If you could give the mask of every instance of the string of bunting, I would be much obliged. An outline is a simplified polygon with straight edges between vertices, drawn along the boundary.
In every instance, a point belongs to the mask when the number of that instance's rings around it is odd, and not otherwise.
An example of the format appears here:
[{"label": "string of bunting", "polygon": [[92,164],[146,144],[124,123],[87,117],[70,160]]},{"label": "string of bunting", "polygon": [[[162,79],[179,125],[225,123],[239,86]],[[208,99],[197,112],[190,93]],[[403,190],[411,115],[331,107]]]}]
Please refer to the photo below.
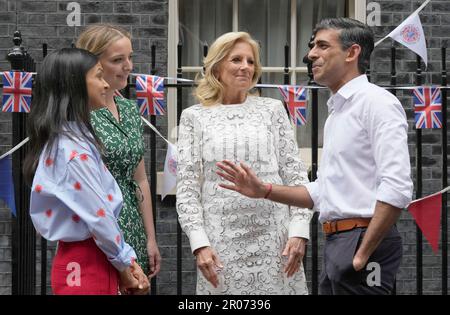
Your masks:
[{"label": "string of bunting", "polygon": [[[441,90],[449,87],[437,86],[400,86],[395,87],[384,87],[393,90],[393,89],[412,90],[413,99],[415,111],[415,125],[416,129],[428,128],[437,129],[442,128],[442,105]],[[165,115],[167,109],[165,100],[164,85],[164,80],[174,80],[184,82],[194,82],[193,80],[142,74],[131,74],[136,76],[136,99],[140,114],[143,116],[154,115]],[[2,106],[2,112],[23,112],[27,113],[30,111],[32,90],[32,72],[10,72],[2,72],[3,89]],[[302,126],[306,124],[307,120],[307,89],[326,89],[326,87],[305,85],[304,86],[294,85],[256,84],[255,88],[277,88],[286,103],[293,123],[298,126]]]},{"label": "string of bunting", "polygon": [[[163,137],[156,128],[142,116],[153,115],[164,115],[167,111],[164,94],[164,80],[193,83],[193,80],[180,78],[164,77],[133,73],[132,76],[136,76],[136,98],[142,120],[168,144],[166,159],[164,169],[164,181],[162,199],[176,186],[176,146]],[[412,90],[412,94],[415,111],[415,128],[442,128],[442,101],[441,90],[450,88],[446,86],[381,86],[389,90]],[[450,186],[439,192],[411,202],[407,207],[436,254],[438,250],[442,203],[442,195],[450,190]],[[0,72],[3,84],[2,112],[30,112],[32,89],[32,77],[36,72]],[[375,46],[389,37],[418,54],[427,66],[427,54],[425,37],[418,13],[431,1],[427,0],[389,34],[377,42]],[[310,86],[263,84],[257,84],[255,88],[277,88],[286,104],[293,123],[300,126],[306,124],[307,110],[307,90],[327,88],[320,86]],[[12,149],[0,157],[0,199],[3,199],[15,215],[14,187],[12,177],[12,166],[10,155],[26,143],[28,137]],[[114,95],[121,96],[117,90]]]},{"label": "string of bunting", "polygon": [[[438,192],[422,198],[413,201],[406,207],[413,217],[422,231],[432,248],[434,253],[438,253],[439,243],[440,227],[442,203],[442,195],[450,190],[450,186]],[[14,197],[14,189],[12,173],[12,162],[9,156],[30,140],[26,138],[13,148],[0,157],[0,199],[3,199],[6,204],[11,210],[12,214],[16,216],[15,202]],[[157,128],[146,119],[141,116],[142,121],[149,127],[168,144],[166,157],[164,166],[163,181],[161,196],[163,200],[176,186],[176,172],[177,160],[176,158],[177,146],[168,141],[157,129]]]}]

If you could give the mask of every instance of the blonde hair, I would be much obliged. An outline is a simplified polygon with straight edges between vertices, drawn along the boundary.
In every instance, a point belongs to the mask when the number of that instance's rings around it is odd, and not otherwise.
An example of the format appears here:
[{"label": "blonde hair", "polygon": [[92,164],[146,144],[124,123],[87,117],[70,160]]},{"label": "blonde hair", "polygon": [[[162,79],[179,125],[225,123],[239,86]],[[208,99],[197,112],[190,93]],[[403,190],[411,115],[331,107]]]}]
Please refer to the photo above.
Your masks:
[{"label": "blonde hair", "polygon": [[217,38],[210,48],[207,55],[203,60],[205,71],[204,76],[200,79],[196,80],[198,85],[193,94],[203,105],[208,106],[223,102],[224,87],[216,77],[215,74],[220,63],[231,51],[237,42],[244,42],[249,44],[253,50],[254,58],[254,66],[255,70],[253,75],[251,88],[255,86],[261,76],[262,70],[260,59],[259,44],[246,32],[230,32],[224,34]]},{"label": "blonde hair", "polygon": [[125,37],[131,40],[131,34],[127,31],[120,27],[112,24],[100,23],[96,24],[93,24],[87,27],[79,36],[76,43],[76,47],[84,49],[89,51],[95,55],[99,56],[113,43],[121,38]]}]

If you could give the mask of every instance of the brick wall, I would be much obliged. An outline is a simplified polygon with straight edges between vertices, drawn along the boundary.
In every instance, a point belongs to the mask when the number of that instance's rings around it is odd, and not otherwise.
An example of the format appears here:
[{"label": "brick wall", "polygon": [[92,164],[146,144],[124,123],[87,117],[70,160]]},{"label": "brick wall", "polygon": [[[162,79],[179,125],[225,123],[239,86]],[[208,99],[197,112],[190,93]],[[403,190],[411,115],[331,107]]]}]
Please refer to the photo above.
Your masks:
[{"label": "brick wall", "polygon": [[[159,74],[166,75],[167,49],[167,1],[120,1],[104,0],[102,1],[78,1],[81,5],[82,25],[97,22],[111,22],[119,24],[130,30],[133,36],[133,47],[135,51],[135,72],[150,73],[150,44],[157,45],[157,66]],[[75,28],[66,26],[66,5],[71,1],[26,1],[0,0],[0,55],[4,57],[12,46],[12,35],[15,30],[16,15],[15,10],[17,4],[19,25],[26,48],[39,63],[42,59],[41,52],[42,43],[47,43],[50,50],[70,45],[80,31],[79,27]],[[176,215],[173,198],[163,203],[157,201],[157,220],[156,229],[160,248],[163,258],[162,270],[158,278],[158,294],[176,294]],[[428,71],[424,79],[425,83],[440,84],[440,46],[446,45],[450,31],[450,2],[433,0],[420,14],[427,40],[429,59]],[[414,294],[416,286],[415,281],[415,261],[416,245],[415,226],[409,214],[405,212],[401,216],[398,226],[404,241],[404,258],[398,277],[397,294]],[[423,195],[439,190],[441,186],[441,131],[423,131]],[[0,201],[0,294],[11,294],[11,217],[8,210]],[[421,1],[397,1],[383,0],[378,2],[381,6],[381,25],[373,28],[378,39],[386,35],[420,5]],[[439,294],[441,286],[441,258],[432,254],[429,246],[424,240],[424,282],[423,286],[425,294]],[[390,48],[392,41],[388,39],[375,49],[372,59],[372,81],[379,84],[390,84]],[[413,84],[416,58],[414,53],[397,44],[397,84]],[[195,264],[186,238],[183,234],[183,294],[191,294],[195,292]],[[397,95],[404,105],[409,121],[409,144],[412,166],[415,160],[415,133],[412,120],[413,112],[409,93],[400,91]],[[0,154],[7,151],[11,144],[11,114],[0,113]],[[159,141],[156,146],[158,169],[161,171],[165,155],[165,144]],[[167,122],[165,117],[157,117],[157,128],[166,135]],[[146,129],[146,162],[148,171],[150,159],[149,129]],[[311,280],[311,248],[308,247],[307,280]],[[49,244],[48,257],[48,271],[54,250],[54,244]],[[9,69],[9,64],[1,57],[0,62],[0,71]],[[37,252],[38,261],[37,286],[40,278],[40,253]],[[323,242],[323,236],[319,233],[320,246]],[[446,60],[450,60],[449,52]],[[412,172],[415,177],[415,167]]]},{"label": "brick wall", "polygon": [[[42,60],[42,44],[47,42],[49,51],[64,47],[69,47],[76,38],[84,26],[97,22],[107,22],[119,24],[131,32],[134,55],[134,71],[138,73],[150,73],[150,53],[151,45],[156,45],[156,67],[159,75],[166,75],[167,61],[167,38],[168,0],[138,1],[119,1],[105,0],[99,1],[77,0],[81,7],[81,27],[69,27],[66,22],[67,16],[71,11],[66,10],[68,3],[73,1],[32,1],[0,0],[0,71],[9,70],[10,66],[5,57],[13,46],[12,35],[17,28],[22,32],[23,45],[37,62],[39,72],[39,65]],[[175,258],[173,236],[176,231],[174,211],[174,207],[161,206],[158,201],[157,228],[164,257],[163,269],[158,280],[158,291],[170,293],[177,292],[169,289],[168,282],[173,282],[176,265],[170,260]],[[0,294],[11,294],[11,216],[4,203],[0,201]],[[11,148],[12,138],[12,131],[11,113],[0,113],[0,155]],[[156,148],[157,164],[158,170],[163,170],[166,144],[158,139]],[[147,127],[145,131],[146,143],[146,166],[149,174],[150,156],[150,132]],[[165,135],[167,134],[167,117],[157,117],[157,128]],[[39,293],[40,277],[40,240],[38,240],[37,265],[37,293]],[[48,271],[54,252],[55,244],[48,244]],[[191,288],[194,279],[190,274]],[[16,8],[17,12],[18,27],[16,27]],[[194,269],[190,267],[191,273]]]},{"label": "brick wall", "polygon": [[[441,85],[441,47],[448,45],[450,26],[450,2],[432,0],[419,15],[423,26],[428,48],[428,67],[422,82],[428,85],[432,84]],[[423,178],[423,196],[441,190],[442,166],[442,153],[441,130],[424,130],[422,134]],[[405,212],[401,216],[398,227],[402,235],[404,244],[403,261],[398,275],[397,288],[399,294],[415,294],[416,290],[416,236],[414,223],[409,213]],[[386,35],[412,12],[418,8],[423,1],[376,1],[381,4],[382,20],[382,26],[373,28],[378,40]],[[423,254],[423,294],[441,294],[441,256],[433,254],[429,245],[424,239]],[[390,84],[390,49],[393,40],[387,39],[376,48],[372,57],[372,68],[373,72],[372,81],[378,84]],[[398,44],[394,44],[397,49],[397,85],[410,85],[415,84],[416,77],[415,72],[417,67],[415,54],[411,51]],[[414,112],[410,91],[400,91],[396,94],[404,106],[409,122],[409,130],[408,134],[413,178],[415,185],[416,175],[415,161],[416,157],[416,147],[415,143],[416,135],[413,122]],[[447,70],[450,65],[450,53],[447,49]]]}]

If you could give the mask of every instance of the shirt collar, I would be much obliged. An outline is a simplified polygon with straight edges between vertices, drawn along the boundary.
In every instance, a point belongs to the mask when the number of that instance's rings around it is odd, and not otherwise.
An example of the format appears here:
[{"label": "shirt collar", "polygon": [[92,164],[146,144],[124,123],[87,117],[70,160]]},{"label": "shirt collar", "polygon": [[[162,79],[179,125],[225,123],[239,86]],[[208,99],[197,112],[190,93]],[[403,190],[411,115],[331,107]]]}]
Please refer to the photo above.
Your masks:
[{"label": "shirt collar", "polygon": [[368,83],[367,75],[363,74],[354,78],[345,84],[334,94],[330,98],[327,103],[329,113],[335,110],[339,110],[350,97],[359,90],[361,89],[362,85]]}]

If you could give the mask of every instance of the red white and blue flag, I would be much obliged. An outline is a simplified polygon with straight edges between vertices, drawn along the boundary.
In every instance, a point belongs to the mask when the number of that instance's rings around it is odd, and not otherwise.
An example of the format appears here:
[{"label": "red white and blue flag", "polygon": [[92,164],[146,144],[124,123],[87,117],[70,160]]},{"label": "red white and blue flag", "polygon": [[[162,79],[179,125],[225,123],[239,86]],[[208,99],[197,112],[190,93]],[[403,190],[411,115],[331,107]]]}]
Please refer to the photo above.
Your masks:
[{"label": "red white and blue flag", "polygon": [[14,72],[3,72],[2,76],[3,86],[2,111],[5,112],[24,112],[29,113],[30,109],[32,93],[32,74],[27,72]]},{"label": "red white and blue flag", "polygon": [[136,78],[136,89],[137,103],[139,108],[140,114],[145,116],[152,115],[165,115],[166,109],[164,98],[164,78],[156,76],[146,75],[138,75]]},{"label": "red white and blue flag", "polygon": [[449,186],[438,192],[433,194],[413,201],[407,206],[407,208],[414,218],[417,224],[425,237],[429,242],[434,252],[437,254],[439,249],[439,238],[441,230],[442,202],[442,195],[450,190],[450,186]]},{"label": "red white and blue flag", "polygon": [[282,96],[288,107],[291,118],[295,125],[301,126],[306,124],[306,111],[307,103],[306,96],[307,98],[307,93],[305,88],[300,86],[289,86],[285,85],[278,87]]},{"label": "red white and blue flag", "polygon": [[418,87],[413,90],[413,96],[415,111],[415,123],[416,129],[431,128],[442,128],[442,111],[441,92],[439,88],[431,87]]}]

